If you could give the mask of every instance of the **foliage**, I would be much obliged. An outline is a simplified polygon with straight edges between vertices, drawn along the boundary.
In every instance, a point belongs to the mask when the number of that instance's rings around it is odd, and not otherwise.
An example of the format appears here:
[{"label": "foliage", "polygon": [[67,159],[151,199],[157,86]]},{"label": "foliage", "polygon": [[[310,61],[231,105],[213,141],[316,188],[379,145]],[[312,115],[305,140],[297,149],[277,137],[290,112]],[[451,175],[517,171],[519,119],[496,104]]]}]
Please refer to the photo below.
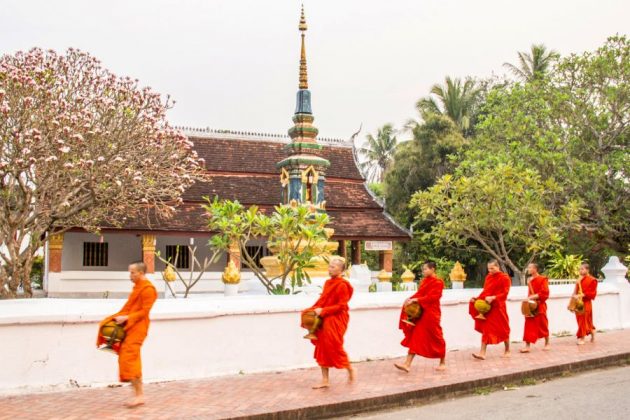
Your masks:
[{"label": "foliage", "polygon": [[579,270],[580,266],[583,261],[583,256],[579,255],[564,254],[557,250],[551,254],[547,261],[545,269],[545,274],[552,279],[574,279],[579,277]]},{"label": "foliage", "polygon": [[31,271],[30,276],[31,280],[31,284],[37,288],[43,288],[44,260],[43,256],[39,255],[34,257]]},{"label": "foliage", "polygon": [[630,155],[627,150],[630,140],[630,42],[625,36],[610,37],[605,45],[596,51],[571,56],[561,59],[550,76],[524,85],[518,84],[493,91],[489,94],[483,118],[477,128],[477,135],[466,155],[464,166],[473,171],[503,163],[516,161],[537,170],[543,177],[556,180],[562,188],[562,193],[556,196],[558,206],[579,199],[588,211],[583,214],[578,229],[570,240],[574,244],[592,243],[591,249],[577,250],[590,256],[608,248],[621,253],[630,241],[630,207],[626,205],[630,194]]},{"label": "foliage", "polygon": [[455,154],[461,151],[467,142],[454,124],[448,117],[437,115],[429,115],[424,123],[413,128],[413,140],[401,143],[395,155],[392,167],[386,174],[384,182],[384,195],[386,199],[387,208],[398,221],[406,225],[410,224],[413,218],[408,206],[412,194],[419,190],[423,190],[433,185],[437,179],[453,170],[456,164],[449,158]]},{"label": "foliage", "polygon": [[358,153],[366,160],[360,164],[361,169],[366,173],[366,178],[371,182],[380,182],[385,172],[389,167],[391,163],[398,143],[395,130],[391,124],[386,124],[378,129],[376,137],[371,134],[366,135],[367,145],[358,149]]},{"label": "foliage", "polygon": [[561,245],[563,230],[574,226],[581,212],[579,202],[570,202],[563,206],[554,206],[555,196],[560,190],[557,184],[550,179],[543,181],[535,170],[521,168],[507,164],[501,164],[493,168],[484,168],[472,175],[445,175],[430,189],[416,193],[412,199],[412,204],[418,213],[418,217],[427,217],[435,222],[427,234],[435,245],[447,244],[456,248],[467,249],[471,247],[477,247],[492,258],[499,260],[502,265],[511,269],[524,283],[525,277],[524,267],[542,253]]},{"label": "foliage", "polygon": [[368,187],[373,194],[377,197],[379,198],[383,198],[384,196],[384,184],[381,182],[377,183],[370,183],[369,182]]},{"label": "foliage", "polygon": [[[463,81],[457,78],[453,79],[447,76],[444,85],[434,84],[430,91],[431,95],[421,98],[416,104],[416,108],[424,122],[430,115],[443,115],[449,118],[453,121],[464,136],[468,136],[472,134],[472,129],[474,125],[474,118],[477,111],[480,100],[481,91],[477,83],[472,78],[467,78]],[[410,120],[408,127],[412,129],[422,124]]]},{"label": "foliage", "polygon": [[147,88],[140,88],[137,81],[127,78],[120,78],[103,68],[96,59],[85,53],[71,49],[64,55],[38,49],[28,51],[0,57],[0,244],[4,245],[0,250],[0,295],[15,296],[18,284],[23,283],[26,295],[31,295],[30,273],[35,253],[53,233],[60,233],[76,225],[93,230],[102,224],[119,225],[126,220],[151,216],[151,221],[171,216],[183,193],[201,174],[201,163],[187,138],[167,124],[166,113],[173,103]]},{"label": "foliage", "polygon": [[[216,262],[223,252],[217,249],[209,256],[204,257],[203,263],[196,257],[197,249],[197,245],[187,245],[190,261],[190,268],[184,269],[189,273],[185,274],[177,267],[180,253],[180,246],[177,246],[174,258],[166,260],[159,251],[155,252],[155,256],[167,266],[171,268],[176,275],[176,277],[182,284],[184,288],[184,298],[187,298],[191,290],[201,279],[203,275],[212,264]],[[167,286],[171,292],[172,296],[177,297],[171,286],[169,282],[165,280]]]},{"label": "foliage", "polygon": [[[312,267],[311,259],[322,254],[327,240],[325,228],[329,221],[327,214],[317,212],[309,205],[288,205],[276,206],[272,214],[266,215],[254,205],[247,209],[237,201],[213,199],[206,198],[207,204],[203,206],[208,215],[210,229],[216,233],[212,238],[210,244],[213,249],[230,253],[230,246],[237,246],[240,251],[241,262],[254,272],[270,294],[286,294],[288,289],[292,292],[297,288],[311,281],[305,269]],[[278,257],[282,271],[279,276],[269,277],[264,270],[260,268],[246,246],[251,240],[262,237],[267,238],[267,245]]]},{"label": "foliage", "polygon": [[544,44],[533,44],[531,48],[530,52],[518,52],[519,61],[518,65],[508,63],[504,63],[504,66],[510,70],[517,78],[524,82],[530,82],[544,77],[550,69],[554,61],[555,61],[561,56],[554,50],[548,50]]}]

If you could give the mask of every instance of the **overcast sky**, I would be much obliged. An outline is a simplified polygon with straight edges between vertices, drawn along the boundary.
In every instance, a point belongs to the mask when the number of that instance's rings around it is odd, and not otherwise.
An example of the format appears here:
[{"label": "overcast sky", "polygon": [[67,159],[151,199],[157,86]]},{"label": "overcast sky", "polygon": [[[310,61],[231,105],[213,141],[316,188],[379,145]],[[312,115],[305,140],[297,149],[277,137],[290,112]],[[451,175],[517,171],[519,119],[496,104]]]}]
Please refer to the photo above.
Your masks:
[{"label": "overcast sky", "polygon": [[[172,97],[178,102],[169,115],[173,124],[224,129],[284,133],[290,127],[298,81],[299,35],[297,28],[300,2],[296,0],[112,0],[105,1],[69,0],[0,0],[0,53],[11,53],[37,46],[62,51],[69,47],[77,47],[96,56],[115,73],[140,79],[141,83]],[[305,0],[309,30],[307,34],[307,52],[315,122],[321,136],[347,138],[363,123],[362,137],[388,121],[400,127],[408,118],[415,116],[414,103],[446,75],[483,77],[505,73],[501,65],[507,61],[516,62],[516,52],[529,49],[532,43],[543,43],[563,54],[595,49],[611,34],[628,34],[630,27],[630,0],[385,0]]]}]

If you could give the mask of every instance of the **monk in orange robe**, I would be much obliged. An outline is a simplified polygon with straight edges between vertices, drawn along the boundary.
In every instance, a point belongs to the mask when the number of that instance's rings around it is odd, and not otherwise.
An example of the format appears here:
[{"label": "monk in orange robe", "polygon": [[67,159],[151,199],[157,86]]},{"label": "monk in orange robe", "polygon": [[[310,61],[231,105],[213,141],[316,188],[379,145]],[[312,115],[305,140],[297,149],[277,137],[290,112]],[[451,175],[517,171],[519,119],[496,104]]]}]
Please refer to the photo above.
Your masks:
[{"label": "monk in orange robe", "polygon": [[314,357],[321,369],[322,375],[322,382],[312,387],[314,389],[325,388],[329,387],[329,368],[347,369],[349,381],[354,381],[355,372],[343,347],[344,337],[349,321],[349,310],[348,303],[353,293],[353,289],[350,283],[341,276],[346,267],[345,260],[338,257],[331,259],[328,270],[331,278],[325,282],[321,296],[313,306],[304,311],[314,311],[323,321],[321,327],[315,332],[317,339],[311,341],[315,346]]},{"label": "monk in orange robe", "polygon": [[[480,360],[485,360],[487,347],[488,344],[497,344],[503,342],[505,347],[504,357],[510,357],[510,343],[509,339],[510,331],[509,320],[507,312],[506,303],[511,284],[511,279],[507,274],[501,271],[499,264],[497,260],[492,260],[487,264],[488,271],[482,292],[478,297],[470,299],[469,312],[475,320],[475,330],[482,334],[481,343],[481,348],[479,353],[473,353],[473,357]],[[476,319],[475,317],[479,314],[475,308],[473,303],[478,299],[483,299],[492,306],[490,311],[485,314],[485,320]]]},{"label": "monk in orange robe", "polygon": [[406,372],[410,372],[410,366],[416,354],[428,358],[439,358],[440,362],[436,370],[442,371],[446,369],[445,360],[445,343],[440,323],[441,317],[440,301],[445,283],[436,276],[436,262],[428,261],[422,265],[423,279],[417,292],[405,301],[405,306],[413,301],[418,302],[422,309],[420,317],[413,326],[403,321],[407,319],[407,314],[402,309],[399,325],[405,336],[401,344],[409,349],[406,361],[402,364],[395,363],[395,367]]},{"label": "monk in orange robe", "polygon": [[539,269],[537,263],[530,263],[527,268],[527,272],[531,276],[528,286],[528,300],[536,301],[538,305],[534,317],[525,317],[525,323],[523,340],[527,346],[519,351],[522,353],[529,353],[531,344],[535,344],[538,339],[544,338],[545,342],[543,350],[549,350],[549,335],[546,300],[549,296],[548,278],[539,274]]},{"label": "monk in orange robe", "polygon": [[[596,328],[593,324],[593,313],[592,302],[596,297],[598,280],[590,275],[590,265],[587,263],[582,263],[580,267],[579,273],[581,277],[579,281],[581,288],[581,296],[584,303],[584,309],[583,313],[575,313],[578,326],[577,336],[578,340],[577,345],[584,345],[584,336],[591,334],[591,342],[595,341]],[[574,298],[580,296],[580,291],[577,283],[574,292]]]},{"label": "monk in orange robe", "polygon": [[[118,354],[119,368],[119,377],[121,382],[131,382],[136,396],[125,405],[130,408],[137,407],[145,403],[142,382],[142,375],[140,351],[147,334],[150,322],[149,313],[157,297],[156,289],[146,277],[146,265],[142,262],[136,262],[129,265],[130,280],[135,284],[127,301],[121,310],[115,314],[108,317],[100,323],[99,328],[106,323],[113,320],[120,325],[124,325],[126,335],[120,346]],[[99,333],[97,340],[97,347],[107,342]]]}]

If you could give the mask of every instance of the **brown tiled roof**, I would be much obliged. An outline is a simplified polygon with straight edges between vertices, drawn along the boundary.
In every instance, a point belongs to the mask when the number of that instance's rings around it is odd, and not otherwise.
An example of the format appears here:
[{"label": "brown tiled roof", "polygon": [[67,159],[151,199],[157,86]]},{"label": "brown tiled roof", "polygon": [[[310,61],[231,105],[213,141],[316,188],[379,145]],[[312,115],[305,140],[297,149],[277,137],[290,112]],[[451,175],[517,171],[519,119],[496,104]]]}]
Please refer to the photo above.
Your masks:
[{"label": "brown tiled roof", "polygon": [[[165,222],[149,224],[141,220],[126,223],[125,229],[182,232],[208,232],[201,204],[204,196],[236,200],[246,205],[255,205],[269,209],[279,204],[281,195],[279,177],[275,164],[287,156],[283,142],[240,139],[229,139],[217,137],[191,137],[195,150],[205,162],[210,179],[206,182],[198,182],[185,192],[183,205],[179,207],[176,217]],[[325,145],[321,155],[330,161],[331,165],[326,175],[325,195],[327,212],[332,218],[331,227],[335,230],[334,239],[375,239],[408,240],[410,234],[392,221],[384,212],[382,207],[367,190],[360,172],[355,163],[351,147]]]}]

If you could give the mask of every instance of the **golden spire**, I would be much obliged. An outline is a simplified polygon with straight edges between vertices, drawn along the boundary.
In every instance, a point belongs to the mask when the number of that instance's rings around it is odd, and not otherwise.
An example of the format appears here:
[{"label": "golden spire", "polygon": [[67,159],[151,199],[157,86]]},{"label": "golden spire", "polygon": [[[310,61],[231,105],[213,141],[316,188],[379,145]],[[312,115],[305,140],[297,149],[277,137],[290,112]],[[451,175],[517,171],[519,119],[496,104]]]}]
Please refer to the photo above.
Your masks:
[{"label": "golden spire", "polygon": [[302,5],[300,22],[299,25],[299,29],[301,33],[301,54],[300,61],[299,84],[299,89],[308,89],[307,66],[305,47],[305,32],[308,28],[307,27],[304,11],[304,6]]}]

